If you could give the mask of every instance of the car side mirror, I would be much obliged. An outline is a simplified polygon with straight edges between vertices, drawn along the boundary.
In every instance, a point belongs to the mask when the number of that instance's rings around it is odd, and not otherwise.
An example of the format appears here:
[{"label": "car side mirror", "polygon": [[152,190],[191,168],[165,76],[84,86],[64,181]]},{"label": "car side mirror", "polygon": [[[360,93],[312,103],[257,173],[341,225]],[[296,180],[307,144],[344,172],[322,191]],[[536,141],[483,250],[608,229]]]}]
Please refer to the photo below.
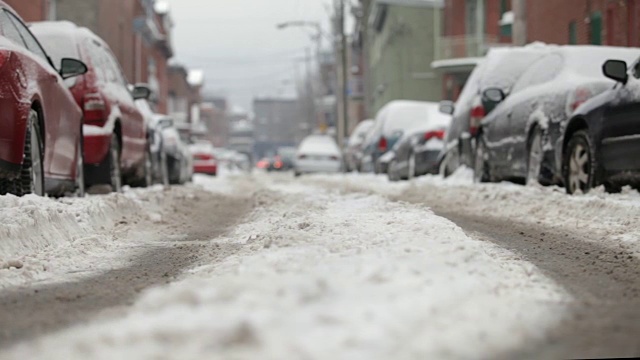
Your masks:
[{"label": "car side mirror", "polygon": [[451,115],[453,115],[455,108],[455,104],[451,101],[441,101],[439,105],[439,111],[444,114]]},{"label": "car side mirror", "polygon": [[607,60],[602,67],[604,75],[609,78],[617,82],[619,82],[625,85],[628,81],[627,65],[625,61],[619,60]]},{"label": "car side mirror", "polygon": [[143,85],[139,84],[135,86],[131,92],[134,99],[134,100],[147,99],[151,96],[151,92],[150,88],[146,85]]},{"label": "car side mirror", "polygon": [[68,58],[63,58],[61,61],[61,65],[59,73],[62,78],[66,79],[78,76],[85,74],[88,70],[87,66],[81,61],[76,59]]},{"label": "car side mirror", "polygon": [[489,88],[485,90],[482,92],[483,101],[487,101],[492,103],[497,104],[503,101],[506,97],[506,96],[502,89],[496,88]]}]

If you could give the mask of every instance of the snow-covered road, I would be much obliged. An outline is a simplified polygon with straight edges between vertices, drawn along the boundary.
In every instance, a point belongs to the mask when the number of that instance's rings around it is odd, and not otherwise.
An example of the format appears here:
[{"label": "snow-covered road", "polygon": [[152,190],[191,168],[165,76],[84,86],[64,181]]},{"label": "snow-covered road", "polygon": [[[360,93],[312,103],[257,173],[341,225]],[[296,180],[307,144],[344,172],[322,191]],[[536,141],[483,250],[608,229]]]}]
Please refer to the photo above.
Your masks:
[{"label": "snow-covered road", "polygon": [[[627,354],[640,350],[628,337],[616,337],[615,348],[601,344],[577,353],[593,337],[581,336],[581,326],[592,325],[575,320],[587,311],[582,299],[600,305],[605,292],[613,297],[629,292],[618,318],[629,318],[632,340],[640,310],[633,310],[640,294],[637,229],[625,222],[638,218],[638,195],[629,194],[612,197],[599,194],[573,200],[551,189],[532,189],[506,185],[472,187],[464,174],[447,181],[431,177],[404,184],[389,183],[381,177],[359,175],[306,177],[295,181],[290,175],[256,174],[252,176],[198,177],[195,185],[167,189],[131,190],[122,195],[73,200],[61,200],[0,198],[13,206],[0,215],[13,219],[36,217],[39,221],[16,220],[11,227],[0,226],[5,245],[0,245],[0,262],[7,264],[0,271],[0,311],[26,315],[28,326],[19,326],[20,316],[1,315],[0,359],[37,358],[179,358],[354,359],[569,357],[604,354],[614,348]],[[93,308],[86,305],[105,279],[122,292],[135,286],[134,293]],[[44,306],[41,297],[50,295],[56,312],[70,311],[71,321],[43,310],[40,316],[27,316],[30,306]],[[598,273],[582,268],[592,260],[581,258],[592,249],[600,249],[602,260],[611,267],[594,267]],[[595,235],[584,239],[563,239],[570,228]],[[164,256],[183,259],[157,267]],[[149,259],[144,252],[150,248],[163,250]],[[610,249],[625,259],[608,259]],[[73,318],[74,309],[85,306],[85,311]],[[147,274],[168,269],[175,268],[170,274]],[[136,281],[135,270],[147,273]],[[599,225],[586,221],[600,216]],[[560,252],[572,261],[564,265]],[[144,257],[146,266],[135,267]],[[574,222],[582,213],[583,223]]]}]

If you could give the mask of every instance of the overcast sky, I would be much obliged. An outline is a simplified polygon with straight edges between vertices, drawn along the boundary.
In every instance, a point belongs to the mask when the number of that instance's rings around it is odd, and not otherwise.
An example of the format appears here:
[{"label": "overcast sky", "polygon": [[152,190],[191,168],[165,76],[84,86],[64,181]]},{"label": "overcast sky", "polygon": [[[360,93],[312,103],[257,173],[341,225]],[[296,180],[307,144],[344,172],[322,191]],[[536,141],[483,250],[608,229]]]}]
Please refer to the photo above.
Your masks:
[{"label": "overcast sky", "polygon": [[169,0],[171,7],[171,15],[174,21],[173,41],[176,52],[176,60],[190,68],[199,68],[205,71],[206,90],[225,95],[234,104],[250,109],[253,96],[285,94],[292,94],[297,66],[302,77],[304,69],[304,61],[295,62],[296,58],[304,58],[305,48],[316,49],[310,37],[312,31],[299,28],[280,30],[276,29],[276,23],[294,20],[321,21],[325,30],[329,28],[328,6],[331,0]]}]

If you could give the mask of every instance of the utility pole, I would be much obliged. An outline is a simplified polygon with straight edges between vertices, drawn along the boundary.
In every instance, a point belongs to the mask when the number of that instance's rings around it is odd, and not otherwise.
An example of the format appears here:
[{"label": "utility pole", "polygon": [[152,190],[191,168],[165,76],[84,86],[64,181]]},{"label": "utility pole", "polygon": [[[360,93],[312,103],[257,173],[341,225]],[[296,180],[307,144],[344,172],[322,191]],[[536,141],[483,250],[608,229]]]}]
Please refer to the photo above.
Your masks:
[{"label": "utility pole", "polygon": [[513,29],[513,44],[517,46],[522,46],[526,45],[527,41],[527,27],[526,0],[514,0],[513,3],[514,20]]},{"label": "utility pole", "polygon": [[337,134],[338,138],[338,143],[341,149],[344,147],[344,141],[348,134],[348,75],[347,52],[347,38],[345,33],[346,9],[345,0],[337,0],[336,13],[337,29],[339,53],[340,56],[338,78],[338,88],[339,94],[337,94],[338,108]]}]

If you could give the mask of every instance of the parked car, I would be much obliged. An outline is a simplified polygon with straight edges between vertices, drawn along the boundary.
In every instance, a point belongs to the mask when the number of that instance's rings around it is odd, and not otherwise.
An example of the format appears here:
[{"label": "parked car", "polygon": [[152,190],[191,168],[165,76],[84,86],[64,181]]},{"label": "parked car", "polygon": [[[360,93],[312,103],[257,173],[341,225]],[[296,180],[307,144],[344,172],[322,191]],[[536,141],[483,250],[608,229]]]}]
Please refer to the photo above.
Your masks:
[{"label": "parked car", "polygon": [[175,126],[173,119],[167,115],[155,114],[154,120],[156,131],[160,134],[162,143],[162,154],[165,159],[167,175],[167,180],[169,184],[183,184],[191,180],[193,173],[193,158],[188,144],[183,141],[178,130]]},{"label": "parked car", "polygon": [[[147,138],[147,142],[151,157],[151,169],[152,183],[157,183],[165,185],[169,185],[169,173],[166,144],[163,135],[163,131],[167,123],[164,116],[160,115],[154,113],[146,99],[140,99],[135,101],[137,107],[145,119]],[[172,123],[172,119],[168,120]]]},{"label": "parked car", "polygon": [[294,147],[281,147],[276,150],[276,155],[271,160],[269,165],[267,169],[269,171],[289,171],[294,169],[296,155],[297,149]]},{"label": "parked car", "polygon": [[7,5],[0,1],[0,106],[3,110],[0,114],[0,196],[8,193],[20,196],[27,194],[45,195],[46,194],[59,195],[75,190],[80,195],[84,195],[84,182],[82,144],[82,114],[71,94],[64,85],[65,79],[70,80],[85,73],[88,67],[72,55],[54,62],[17,14]]},{"label": "parked car", "polygon": [[562,166],[565,188],[570,195],[579,192],[586,193],[595,186],[604,185],[608,192],[619,192],[623,186],[628,184],[640,190],[640,58],[627,70],[626,60],[609,60],[602,66],[604,75],[617,82],[616,86],[593,98],[578,108],[569,121],[562,137]]},{"label": "parked car", "polygon": [[135,185],[147,185],[151,183],[151,156],[147,141],[146,127],[143,116],[135,105],[135,100],[149,98],[150,90],[144,86],[137,86],[131,91],[118,62],[106,43],[100,38],[88,29],[79,27],[70,22],[42,22],[32,24],[31,28],[55,61],[65,58],[79,58],[88,65],[88,72],[67,84],[77,103],[83,111],[85,178],[87,185],[110,185],[114,191],[120,191],[123,183]]},{"label": "parked car", "polygon": [[302,141],[297,150],[294,172],[295,176],[299,176],[303,174],[316,173],[336,173],[341,171],[342,167],[342,155],[338,146],[333,137],[326,135],[310,135]]},{"label": "parked car", "polygon": [[445,113],[453,116],[451,124],[447,132],[445,144],[440,155],[441,171],[445,177],[450,175],[461,165],[473,167],[473,156],[475,152],[475,141],[481,121],[493,110],[493,104],[482,101],[482,93],[489,88],[500,88],[507,96],[516,82],[525,70],[532,64],[543,56],[551,48],[542,44],[535,43],[524,47],[500,48],[491,49],[486,56],[475,68],[471,74],[455,104],[449,101],[441,101],[441,110]]},{"label": "parked car", "polygon": [[444,144],[444,136],[451,122],[451,116],[440,113],[438,104],[434,103],[430,107],[429,114],[420,126],[405,133],[401,140],[397,142],[392,151],[393,155],[389,162],[388,175],[390,180],[407,180],[419,176],[430,174],[437,174],[439,171],[439,156]]},{"label": "parked car", "polygon": [[356,171],[360,171],[362,152],[362,146],[369,132],[374,124],[374,120],[368,119],[360,122],[351,133],[345,151],[345,167],[347,172]]},{"label": "parked car", "polygon": [[391,149],[400,138],[406,133],[417,127],[427,119],[432,103],[415,101],[400,100],[390,102],[381,109],[376,116],[375,122],[365,141],[366,146],[363,152],[363,169],[366,171],[373,171],[377,173],[386,173],[388,163],[382,161],[378,161],[387,151]]},{"label": "parked car", "polygon": [[613,87],[614,82],[602,76],[601,68],[606,59],[613,57],[631,61],[637,56],[638,49],[595,46],[558,46],[529,67],[514,85],[511,95],[507,96],[500,88],[492,88],[484,90],[484,95],[488,102],[498,104],[494,111],[482,121],[475,159],[475,181],[512,180],[529,183],[562,184],[562,166],[563,134],[571,115],[579,106],[595,96]]},{"label": "parked car", "polygon": [[215,155],[215,150],[211,142],[204,140],[200,140],[189,146],[193,159],[193,172],[195,173],[216,176],[218,172],[218,161]]}]

